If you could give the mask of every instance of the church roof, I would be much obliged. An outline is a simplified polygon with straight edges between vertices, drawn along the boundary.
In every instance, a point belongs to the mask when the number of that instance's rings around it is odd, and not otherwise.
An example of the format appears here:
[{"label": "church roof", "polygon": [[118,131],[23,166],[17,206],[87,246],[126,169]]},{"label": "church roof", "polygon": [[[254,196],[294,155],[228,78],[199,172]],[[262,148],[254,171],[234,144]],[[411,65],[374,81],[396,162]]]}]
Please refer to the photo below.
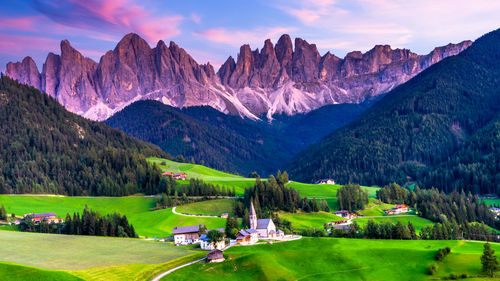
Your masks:
[{"label": "church roof", "polygon": [[257,229],[267,229],[268,227],[272,222],[272,220],[270,219],[258,219],[257,222]]}]

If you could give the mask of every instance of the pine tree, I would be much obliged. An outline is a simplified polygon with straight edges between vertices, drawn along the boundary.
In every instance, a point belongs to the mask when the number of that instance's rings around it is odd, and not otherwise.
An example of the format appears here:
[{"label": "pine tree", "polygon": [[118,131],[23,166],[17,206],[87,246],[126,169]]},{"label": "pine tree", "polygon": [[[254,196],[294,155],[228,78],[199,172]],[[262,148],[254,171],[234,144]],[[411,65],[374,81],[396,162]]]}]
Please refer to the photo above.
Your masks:
[{"label": "pine tree", "polygon": [[495,252],[491,247],[489,243],[484,243],[484,249],[482,257],[481,255],[482,270],[486,273],[491,277],[494,277],[494,273],[498,270],[499,266],[498,260],[496,255],[494,255]]},{"label": "pine tree", "polygon": [[4,204],[2,204],[0,210],[0,219],[3,220],[7,220],[7,213],[5,209]]}]

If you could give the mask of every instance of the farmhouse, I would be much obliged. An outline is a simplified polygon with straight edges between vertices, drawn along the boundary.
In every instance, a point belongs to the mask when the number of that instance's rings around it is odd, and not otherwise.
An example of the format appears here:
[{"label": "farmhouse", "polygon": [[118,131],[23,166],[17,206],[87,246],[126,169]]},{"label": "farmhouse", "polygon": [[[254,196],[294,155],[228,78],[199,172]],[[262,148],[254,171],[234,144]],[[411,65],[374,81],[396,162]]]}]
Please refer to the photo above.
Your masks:
[{"label": "farmhouse", "polygon": [[384,211],[385,213],[389,215],[396,214],[405,213],[409,211],[409,209],[407,205],[401,204],[403,205],[397,205],[393,208],[389,210]]},{"label": "farmhouse", "polygon": [[357,214],[353,213],[349,213],[349,211],[345,210],[342,210],[338,211],[332,213],[343,218],[350,219],[356,218],[357,216]]},{"label": "farmhouse", "polygon": [[219,216],[222,218],[228,218],[229,216],[229,214],[228,213],[224,213]]},{"label": "farmhouse", "polygon": [[200,239],[199,233],[202,228],[205,228],[204,225],[194,225],[196,226],[174,227],[172,233],[174,236],[174,243],[176,246],[179,245],[186,245],[195,243],[199,243],[199,237]]},{"label": "farmhouse", "polygon": [[169,172],[165,172],[161,174],[163,175],[161,176],[170,176],[174,179],[179,180],[186,180],[186,174],[184,172],[178,173]]},{"label": "farmhouse", "polygon": [[494,217],[497,218],[499,216],[500,212],[500,208],[494,207],[490,207],[492,208],[489,208],[491,212],[495,213],[494,214]]},{"label": "farmhouse", "polygon": [[242,229],[236,234],[236,238],[237,242],[243,245],[250,245],[255,244],[258,240],[258,232],[254,229]]},{"label": "farmhouse", "polygon": [[[202,250],[211,250],[218,249],[220,250],[224,248],[225,246],[225,241],[223,240],[218,242],[215,246],[213,245],[211,240],[207,236],[206,234],[202,234],[199,239],[200,241],[200,246]],[[223,233],[224,233],[224,229],[222,228],[218,229],[214,229]],[[211,230],[207,230],[207,232],[209,231]]]},{"label": "farmhouse", "polygon": [[331,185],[335,184],[335,181],[332,179],[323,179],[316,181],[315,184],[331,184]]},{"label": "farmhouse", "polygon": [[221,262],[225,260],[223,256],[223,251],[219,249],[215,249],[207,253],[207,262]]},{"label": "farmhouse", "polygon": [[43,221],[47,222],[48,223],[62,223],[63,221],[63,219],[59,218],[56,217],[58,216],[54,213],[32,213],[30,214],[24,214],[24,219],[26,219],[26,217],[31,216],[32,219],[35,224],[37,224]]},{"label": "farmhouse", "polygon": [[332,226],[332,225],[336,226],[334,225],[344,225],[348,223],[348,221],[344,220],[341,220],[337,221],[333,221],[328,223],[328,225]]}]

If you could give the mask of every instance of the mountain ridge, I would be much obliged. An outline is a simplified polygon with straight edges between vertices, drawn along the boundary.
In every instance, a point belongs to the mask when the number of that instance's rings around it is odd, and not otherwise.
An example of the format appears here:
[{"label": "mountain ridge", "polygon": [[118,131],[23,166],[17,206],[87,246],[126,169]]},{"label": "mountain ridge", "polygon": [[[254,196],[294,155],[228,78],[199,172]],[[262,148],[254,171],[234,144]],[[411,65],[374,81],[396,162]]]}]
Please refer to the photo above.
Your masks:
[{"label": "mountain ridge", "polygon": [[467,41],[436,48],[430,54],[419,56],[406,49],[392,49],[387,45],[378,45],[364,54],[358,51],[350,52],[342,59],[328,52],[321,57],[316,46],[296,37],[294,47],[289,35],[282,35],[274,46],[270,39],[265,40],[264,48],[252,50],[248,44],[242,46],[236,60],[230,56],[216,73],[211,63],[199,64],[183,49],[171,41],[168,46],[161,39],[153,49],[138,34],[130,33],[123,37],[114,49],[107,52],[97,62],[85,57],[64,40],[60,43],[61,55],[49,53],[40,73],[32,58],[28,56],[20,62],[7,64],[5,75],[46,92],[69,110],[90,119],[102,121],[137,100],[152,99],[178,108],[207,105],[227,114],[237,115],[256,120],[265,115],[269,121],[276,114],[291,115],[308,112],[328,104],[349,103],[359,103],[368,98],[382,94],[411,78],[422,70],[446,57],[460,53],[473,42]]},{"label": "mountain ridge", "polygon": [[500,137],[497,130],[500,113],[499,77],[500,53],[497,48],[500,43],[500,29],[489,33],[476,40],[469,48],[460,54],[433,65],[406,83],[396,88],[347,125],[328,135],[319,142],[310,146],[294,157],[286,170],[299,181],[313,181],[317,179],[333,177],[339,183],[356,182],[368,185],[374,184],[382,185],[395,181],[401,183],[416,183],[425,187],[434,186],[446,191],[463,190],[478,193],[499,193],[498,164],[500,160],[498,145]]}]

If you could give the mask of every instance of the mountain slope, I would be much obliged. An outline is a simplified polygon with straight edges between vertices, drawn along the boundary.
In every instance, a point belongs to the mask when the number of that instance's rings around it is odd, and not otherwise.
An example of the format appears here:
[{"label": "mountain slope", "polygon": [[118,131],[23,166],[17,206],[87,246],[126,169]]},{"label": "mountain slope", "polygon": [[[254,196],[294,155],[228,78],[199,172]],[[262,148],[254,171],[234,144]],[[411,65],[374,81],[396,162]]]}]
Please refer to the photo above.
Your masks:
[{"label": "mountain slope", "polygon": [[[499,160],[492,151],[499,151],[497,126],[493,123],[500,109],[500,40],[500,30],[496,30],[480,38],[470,47],[459,55],[448,58],[432,66],[411,80],[390,92],[358,118],[346,126],[332,133],[316,144],[311,145],[292,160],[287,169],[294,180],[309,181],[330,177],[341,183],[352,181],[367,185],[374,184],[385,184],[391,181],[406,182],[415,182],[448,190],[452,188],[488,192],[497,192],[500,182],[498,174]],[[479,168],[480,161],[491,161],[489,170],[474,174],[474,167]],[[463,163],[470,154],[474,155],[468,166],[454,167],[455,164]],[[435,167],[439,167],[444,175],[436,176]],[[463,158],[454,163],[452,157],[459,156]],[[452,169],[460,169],[451,176]]]},{"label": "mountain slope", "polygon": [[418,55],[406,49],[392,49],[387,45],[379,45],[364,54],[358,51],[349,53],[343,60],[329,53],[321,56],[315,45],[296,37],[294,47],[289,35],[282,35],[275,46],[270,40],[266,40],[262,49],[251,50],[249,45],[242,45],[236,61],[230,56],[216,74],[211,64],[198,64],[188,53],[173,42],[167,45],[161,39],[153,49],[147,42],[136,34],[131,33],[124,36],[113,50],[106,53],[98,63],[84,56],[71,46],[67,39],[61,42],[61,55],[49,53],[40,74],[32,58],[26,57],[20,62],[6,64],[6,75],[48,93],[70,111],[94,120],[104,120],[133,102],[147,99],[160,101],[165,104],[180,108],[207,105],[227,114],[231,114],[256,120],[263,116],[270,120],[276,114],[291,115],[308,112],[326,105],[342,103],[357,103],[386,92],[403,83],[424,69],[446,57],[459,53],[468,47],[472,42],[466,41],[437,48],[427,55]]},{"label": "mountain slope", "polygon": [[151,156],[171,157],[155,146],[141,142],[101,123],[90,121],[67,111],[53,99],[32,87],[20,84],[3,75],[0,79],[0,137],[0,193],[52,193],[72,195],[126,195],[138,192],[151,193],[158,182],[159,171],[148,165],[144,157]]},{"label": "mountain slope", "polygon": [[121,130],[127,134],[160,146],[163,150],[175,155],[181,154],[188,159],[194,158],[197,163],[202,163],[219,170],[239,173],[245,175],[252,171],[256,171],[264,175],[273,172],[275,168],[281,165],[281,161],[290,159],[291,155],[287,155],[284,145],[275,137],[261,129],[249,121],[238,117],[223,114],[210,107],[190,107],[182,110],[168,106],[156,101],[139,101],[131,104],[104,122],[110,126]]}]

